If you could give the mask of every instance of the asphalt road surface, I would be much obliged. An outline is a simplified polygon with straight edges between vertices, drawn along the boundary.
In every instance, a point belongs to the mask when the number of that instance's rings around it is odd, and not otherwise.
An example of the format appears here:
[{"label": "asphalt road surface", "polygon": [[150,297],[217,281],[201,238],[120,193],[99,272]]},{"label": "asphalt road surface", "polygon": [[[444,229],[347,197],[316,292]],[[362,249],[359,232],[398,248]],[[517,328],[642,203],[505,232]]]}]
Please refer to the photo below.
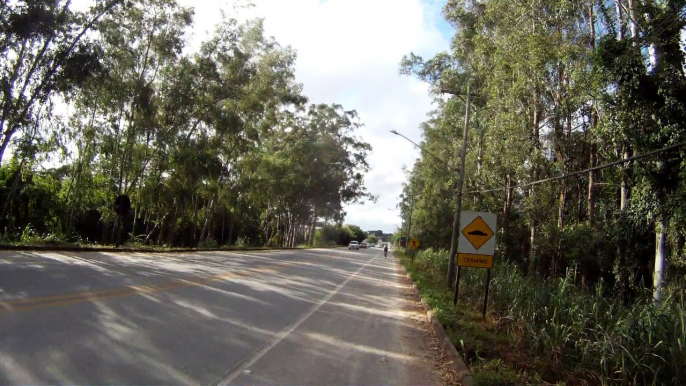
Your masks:
[{"label": "asphalt road surface", "polygon": [[186,254],[35,252],[0,252],[0,384],[194,384],[206,385],[245,384],[440,384],[444,382],[431,338],[408,294],[408,281],[398,270],[398,263],[378,249],[356,251],[312,250],[253,252],[206,252]]}]

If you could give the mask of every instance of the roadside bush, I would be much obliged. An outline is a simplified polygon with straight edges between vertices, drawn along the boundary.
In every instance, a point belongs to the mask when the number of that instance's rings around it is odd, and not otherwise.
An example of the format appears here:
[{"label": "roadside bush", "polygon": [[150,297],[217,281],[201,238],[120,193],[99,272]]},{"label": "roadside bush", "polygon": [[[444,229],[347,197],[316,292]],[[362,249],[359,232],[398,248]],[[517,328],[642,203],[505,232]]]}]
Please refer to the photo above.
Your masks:
[{"label": "roadside bush", "polygon": [[41,237],[36,232],[31,225],[32,224],[28,224],[23,230],[20,239],[21,242],[27,244],[37,244],[42,242],[43,241]]},{"label": "roadside bush", "polygon": [[[680,384],[686,377],[686,308],[683,295],[673,291],[659,304],[654,304],[648,291],[628,306],[623,300],[604,290],[602,279],[592,292],[575,287],[571,269],[564,277],[544,281],[534,276],[525,276],[515,264],[504,262],[496,265],[491,273],[489,308],[499,319],[498,327],[506,331],[511,344],[526,350],[533,357],[543,358],[544,370],[553,378],[561,377],[560,370],[567,374],[561,378],[582,379],[593,384],[647,385]],[[476,308],[481,307],[485,269],[462,269],[460,295]],[[447,269],[448,255],[446,251],[436,251],[430,249],[417,253],[414,266],[441,281]],[[453,307],[447,304],[441,307]]]},{"label": "roadside bush", "polygon": [[208,236],[203,242],[199,243],[199,247],[202,248],[206,248],[211,249],[218,248],[218,244],[216,240],[211,236]]},{"label": "roadside bush", "polygon": [[249,240],[245,237],[240,237],[235,241],[234,246],[238,248],[244,248],[248,246],[249,246]]}]

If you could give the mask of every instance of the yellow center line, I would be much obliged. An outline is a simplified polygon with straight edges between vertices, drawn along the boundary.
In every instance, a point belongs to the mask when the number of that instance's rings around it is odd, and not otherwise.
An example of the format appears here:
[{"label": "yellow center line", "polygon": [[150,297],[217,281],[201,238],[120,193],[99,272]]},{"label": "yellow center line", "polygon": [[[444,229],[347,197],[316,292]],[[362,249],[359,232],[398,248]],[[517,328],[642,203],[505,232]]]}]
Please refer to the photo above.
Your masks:
[{"label": "yellow center line", "polygon": [[100,300],[126,297],[138,294],[147,294],[171,290],[179,288],[190,287],[203,286],[215,281],[228,280],[228,279],[244,277],[252,277],[261,273],[274,272],[279,268],[294,265],[311,265],[310,263],[302,262],[285,262],[271,266],[246,270],[242,272],[234,272],[206,277],[187,279],[179,279],[167,282],[159,283],[148,285],[141,285],[98,291],[91,291],[71,294],[32,298],[11,300],[11,301],[0,302],[0,306],[5,308],[0,310],[0,314],[8,312],[15,312],[69,305],[87,302],[92,302]]}]

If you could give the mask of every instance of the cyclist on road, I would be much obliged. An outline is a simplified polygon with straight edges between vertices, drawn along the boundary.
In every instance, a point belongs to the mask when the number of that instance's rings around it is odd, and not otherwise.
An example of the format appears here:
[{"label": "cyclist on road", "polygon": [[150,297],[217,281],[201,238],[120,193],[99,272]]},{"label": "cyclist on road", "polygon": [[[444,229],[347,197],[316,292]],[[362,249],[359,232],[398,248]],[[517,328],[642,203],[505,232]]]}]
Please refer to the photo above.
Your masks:
[{"label": "cyclist on road", "polygon": [[388,244],[384,244],[384,257],[387,257],[388,248]]}]

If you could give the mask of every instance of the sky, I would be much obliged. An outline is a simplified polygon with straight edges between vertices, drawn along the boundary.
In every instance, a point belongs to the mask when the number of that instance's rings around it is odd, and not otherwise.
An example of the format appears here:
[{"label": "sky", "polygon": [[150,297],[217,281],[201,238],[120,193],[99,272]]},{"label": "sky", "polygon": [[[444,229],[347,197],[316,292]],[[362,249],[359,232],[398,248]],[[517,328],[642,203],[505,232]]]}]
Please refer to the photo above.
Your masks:
[{"label": "sky", "polygon": [[[282,46],[290,46],[297,51],[296,72],[297,81],[303,84],[305,94],[311,103],[339,103],[347,110],[355,109],[365,127],[357,134],[373,147],[368,160],[371,168],[364,181],[370,193],[378,197],[376,203],[367,203],[346,206],[346,223],[358,225],[365,230],[381,230],[392,233],[402,224],[396,207],[405,177],[402,170],[403,166],[411,166],[419,154],[412,144],[389,132],[394,129],[417,142],[422,139],[419,127],[433,108],[427,85],[413,78],[399,75],[399,64],[403,56],[412,52],[427,58],[448,49],[453,30],[441,17],[441,10],[446,1],[426,0],[252,0],[254,7],[240,11],[240,18],[263,17],[266,35],[274,37]],[[179,0],[183,5],[195,7],[195,28],[192,40],[197,44],[220,18],[218,10],[222,8],[235,15],[229,1]]]}]

